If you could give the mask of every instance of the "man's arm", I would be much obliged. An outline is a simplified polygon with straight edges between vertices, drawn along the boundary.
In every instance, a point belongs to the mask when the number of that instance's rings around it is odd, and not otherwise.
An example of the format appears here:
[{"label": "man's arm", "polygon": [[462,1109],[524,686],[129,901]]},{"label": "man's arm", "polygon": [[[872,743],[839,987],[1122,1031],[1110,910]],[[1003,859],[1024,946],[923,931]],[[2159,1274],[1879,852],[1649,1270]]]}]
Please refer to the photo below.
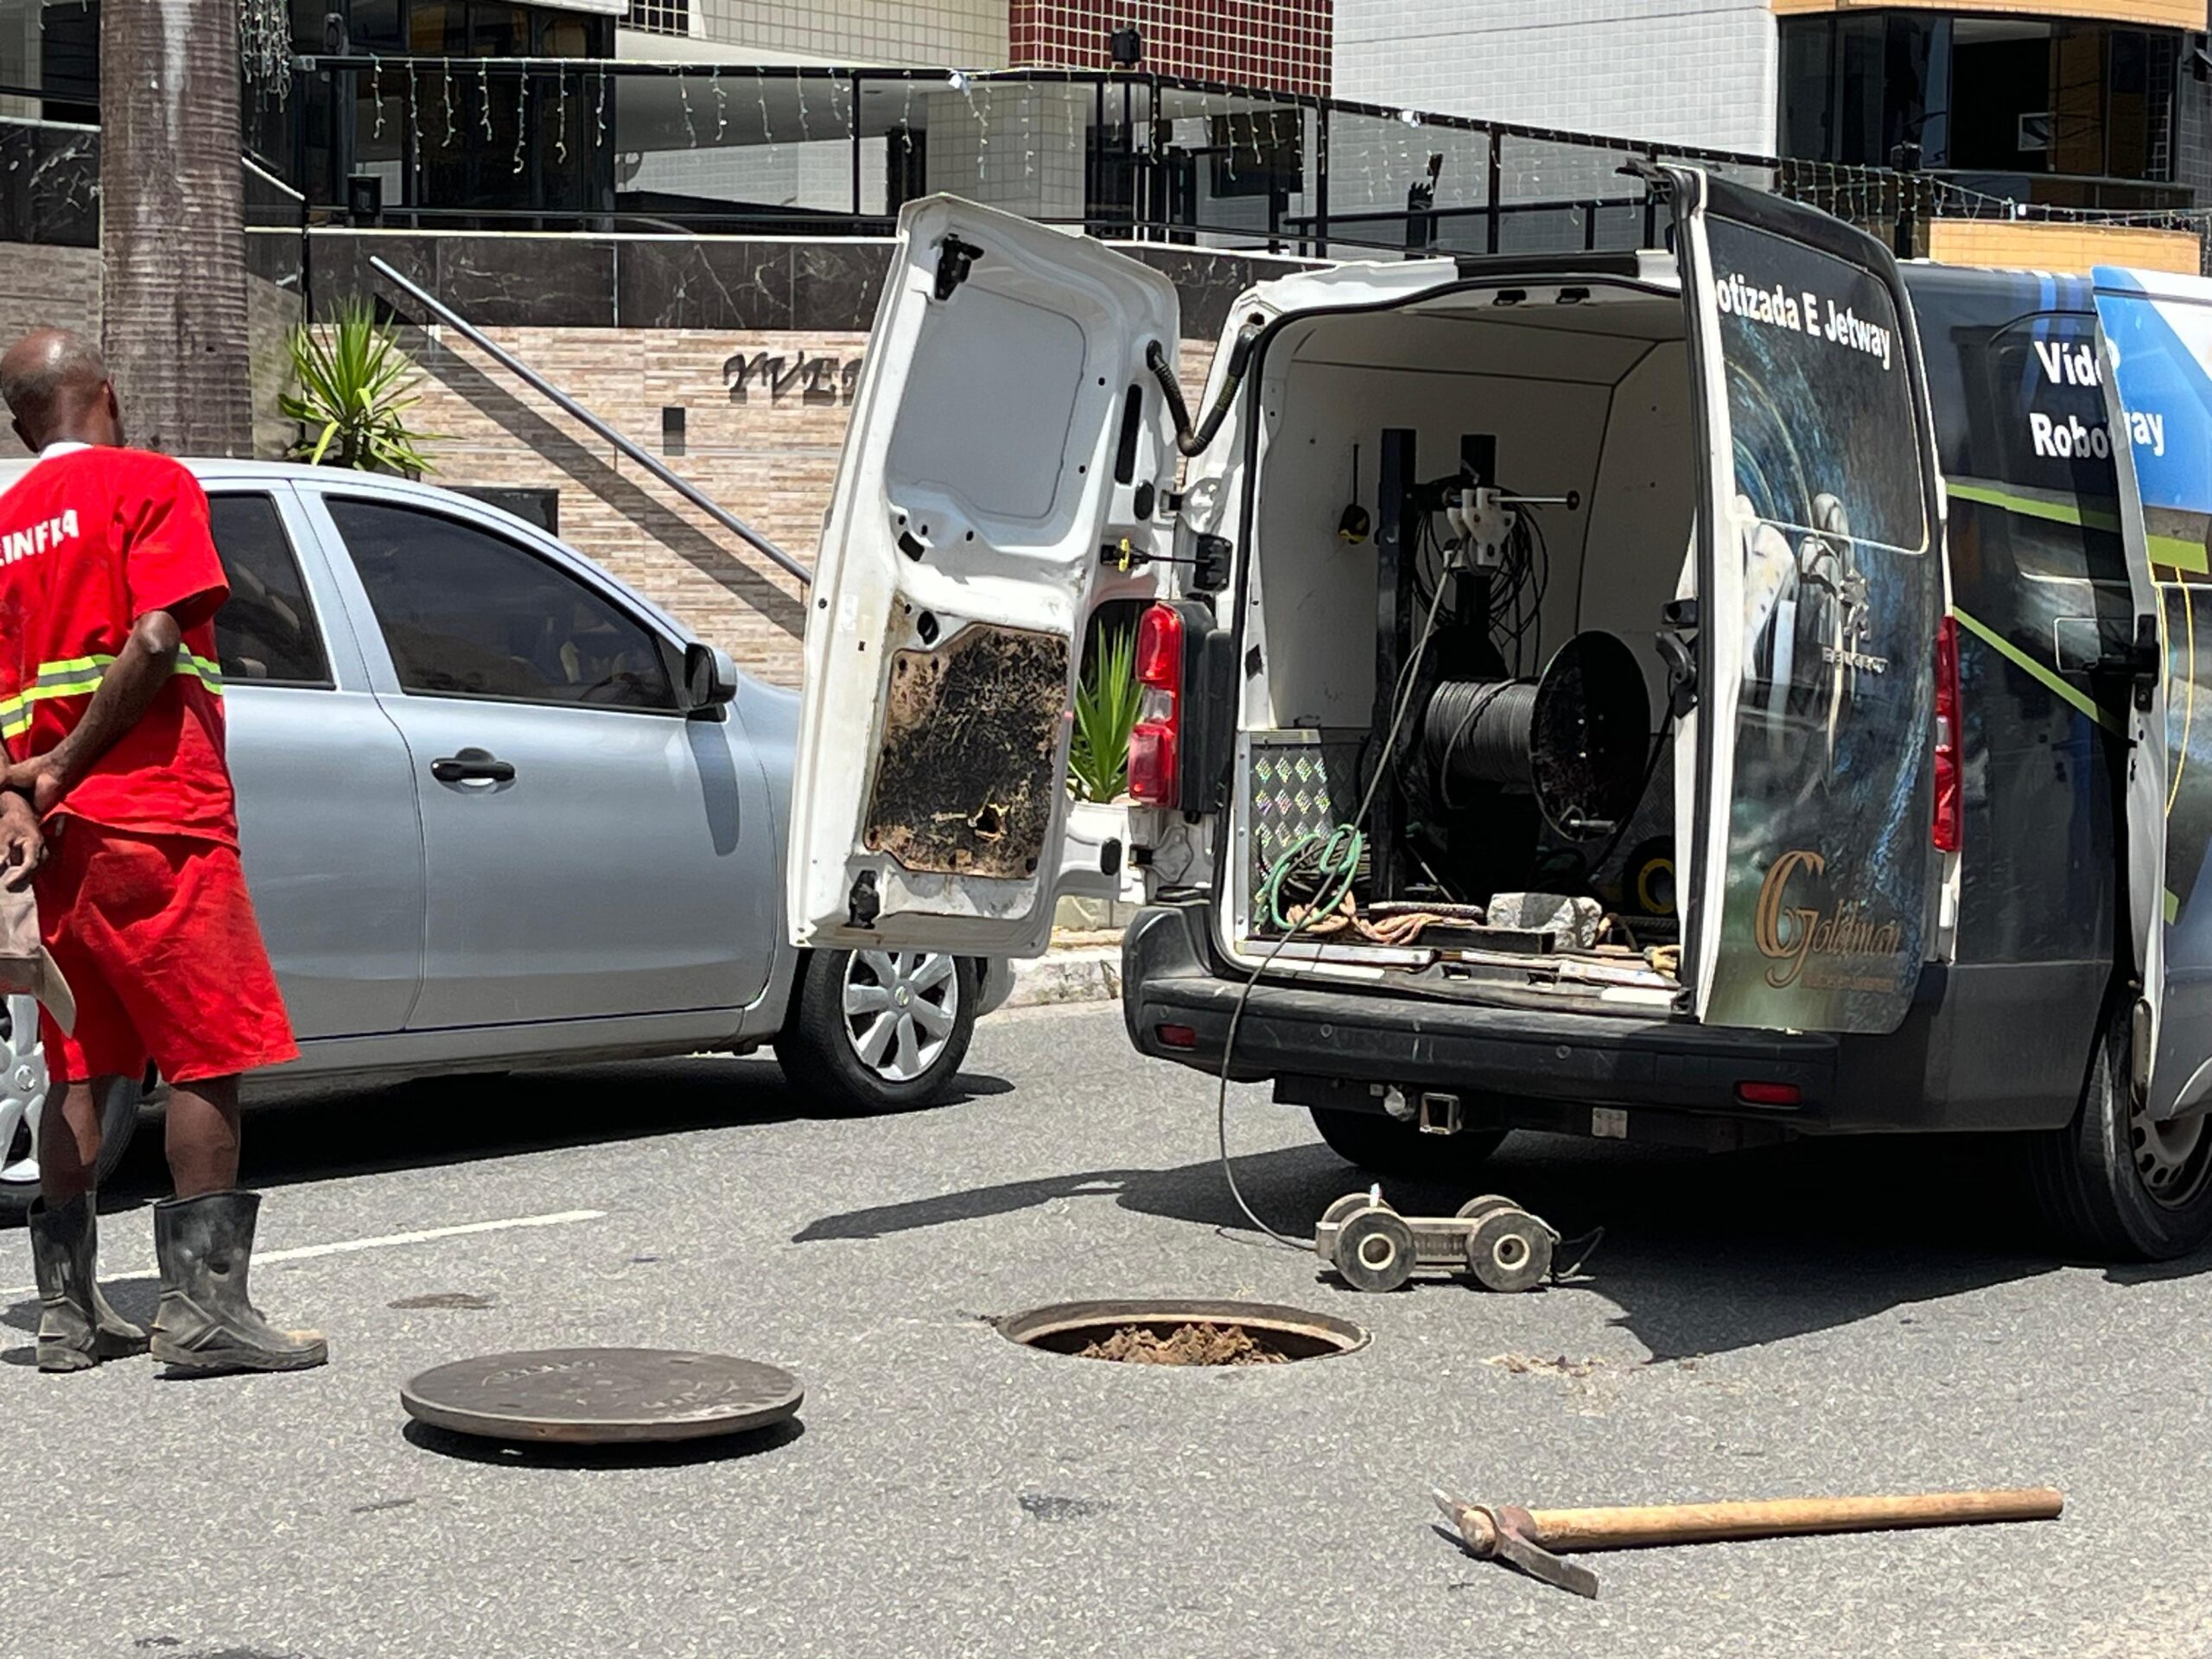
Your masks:
[{"label": "man's arm", "polygon": [[170,611],[156,609],[137,618],[114,661],[107,667],[83,718],[50,751],[9,766],[4,782],[7,789],[28,792],[40,817],[51,811],[101,756],[137,724],[175,671],[181,643],[181,628]]}]

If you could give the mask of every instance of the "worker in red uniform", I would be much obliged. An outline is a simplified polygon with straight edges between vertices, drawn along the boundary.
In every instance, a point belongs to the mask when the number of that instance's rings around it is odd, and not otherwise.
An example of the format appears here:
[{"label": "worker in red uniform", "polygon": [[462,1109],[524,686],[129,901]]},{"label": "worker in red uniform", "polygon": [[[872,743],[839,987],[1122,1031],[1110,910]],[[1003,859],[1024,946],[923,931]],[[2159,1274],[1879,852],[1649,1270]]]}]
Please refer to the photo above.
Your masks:
[{"label": "worker in red uniform", "polygon": [[259,1196],[238,1189],[240,1073],[295,1058],[297,1049],[251,906],[239,861],[213,619],[228,590],[212,540],[206,494],[177,461],[126,448],[119,404],[97,348],[79,336],[51,328],[29,334],[0,357],[0,396],[37,462],[0,497],[0,732],[8,760],[0,805],[0,855],[13,880],[31,868],[44,941],[76,995],[73,1033],[45,1017],[41,1033],[54,1083],[40,1135],[41,1191],[29,1225],[41,1306],[35,1354],[41,1370],[72,1370],[147,1349],[149,1335],[111,1309],[95,1282],[95,1175],[101,1140],[97,1102],[155,1065],[169,1084],[165,1146],[176,1196],[154,1206],[162,1294],[149,1341],[155,1357],[188,1370],[302,1370],[327,1358],[321,1334],[274,1328],[246,1294]]}]

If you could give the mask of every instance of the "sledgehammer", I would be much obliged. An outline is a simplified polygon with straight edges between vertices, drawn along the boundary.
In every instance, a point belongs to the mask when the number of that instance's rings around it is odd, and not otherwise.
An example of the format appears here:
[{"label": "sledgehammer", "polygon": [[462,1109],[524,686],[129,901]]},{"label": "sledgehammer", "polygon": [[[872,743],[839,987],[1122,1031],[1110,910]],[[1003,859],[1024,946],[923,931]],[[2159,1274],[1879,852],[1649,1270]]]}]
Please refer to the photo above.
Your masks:
[{"label": "sledgehammer", "polygon": [[1465,1503],[1436,1490],[1432,1493],[1470,1553],[1480,1560],[1500,1559],[1548,1583],[1594,1599],[1598,1580],[1591,1569],[1560,1558],[1563,1554],[1819,1533],[1857,1532],[2056,1518],[2063,1510],[2063,1494],[2044,1487],[1885,1497],[1794,1498],[1707,1503],[1541,1510]]}]

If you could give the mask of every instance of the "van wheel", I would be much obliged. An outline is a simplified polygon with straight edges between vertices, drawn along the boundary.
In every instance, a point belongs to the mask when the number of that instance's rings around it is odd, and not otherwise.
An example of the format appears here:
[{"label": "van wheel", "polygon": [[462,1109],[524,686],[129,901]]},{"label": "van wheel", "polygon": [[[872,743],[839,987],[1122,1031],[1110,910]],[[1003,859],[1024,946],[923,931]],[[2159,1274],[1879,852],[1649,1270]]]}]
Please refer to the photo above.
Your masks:
[{"label": "van wheel", "polygon": [[2187,1255],[2212,1237],[2212,1112],[2154,1124],[2134,1101],[2128,1080],[2129,1020],[2125,1005],[2108,1020],[2092,1063],[2084,1099],[2071,1126],[2034,1137],[2030,1154],[2031,1180],[2040,1211],[2067,1244],[2101,1260],[2164,1261]]},{"label": "van wheel", "polygon": [[1373,1173],[1399,1178],[1452,1179],[1471,1173],[1503,1142],[1506,1130],[1466,1131],[1447,1136],[1422,1134],[1414,1124],[1401,1122],[1384,1114],[1311,1108],[1314,1125],[1327,1146],[1347,1162]]}]

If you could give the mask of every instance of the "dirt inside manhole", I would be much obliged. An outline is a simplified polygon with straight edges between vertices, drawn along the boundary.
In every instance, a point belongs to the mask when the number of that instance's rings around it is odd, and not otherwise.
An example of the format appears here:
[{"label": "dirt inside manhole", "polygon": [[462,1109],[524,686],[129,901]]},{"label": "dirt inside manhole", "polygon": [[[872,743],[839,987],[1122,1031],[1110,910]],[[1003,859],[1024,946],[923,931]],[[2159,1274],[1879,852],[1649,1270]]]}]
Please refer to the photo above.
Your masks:
[{"label": "dirt inside manhole", "polygon": [[1202,1322],[1177,1326],[1165,1337],[1142,1325],[1124,1326],[1108,1338],[1093,1341],[1077,1352],[1077,1357],[1137,1364],[1217,1366],[1278,1364],[1288,1363],[1290,1357],[1274,1346],[1264,1333],[1258,1338],[1241,1325]]},{"label": "dirt inside manhole", "polygon": [[1164,1300],[1067,1303],[1040,1308],[995,1322],[1003,1336],[1025,1345],[1071,1357],[1139,1365],[1195,1368],[1274,1366],[1352,1351],[1368,1344],[1369,1332],[1346,1321],[1287,1306],[1262,1303]]}]

